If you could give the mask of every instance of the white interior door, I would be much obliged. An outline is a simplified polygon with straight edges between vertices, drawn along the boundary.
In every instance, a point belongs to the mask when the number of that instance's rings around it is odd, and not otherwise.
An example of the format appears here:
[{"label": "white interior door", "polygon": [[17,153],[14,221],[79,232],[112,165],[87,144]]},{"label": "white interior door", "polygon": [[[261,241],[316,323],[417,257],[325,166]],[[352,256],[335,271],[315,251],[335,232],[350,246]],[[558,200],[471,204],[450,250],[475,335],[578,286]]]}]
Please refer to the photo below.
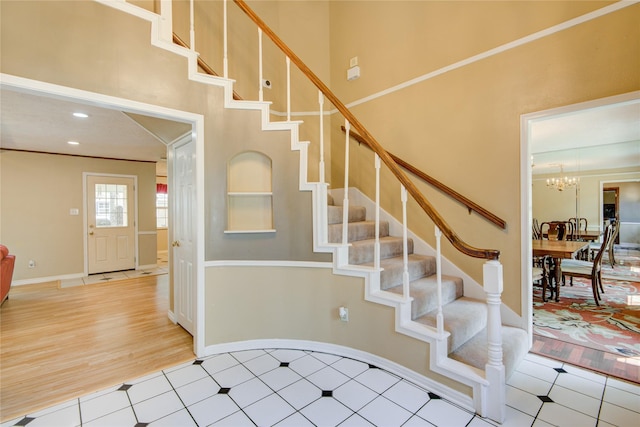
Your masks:
[{"label": "white interior door", "polygon": [[92,274],[124,270],[134,269],[136,248],[135,241],[135,177],[86,175],[87,247],[87,261],[88,273]]},{"label": "white interior door", "polygon": [[175,307],[177,322],[186,330],[193,335],[194,331],[196,303],[196,284],[195,245],[196,229],[195,216],[196,198],[195,143],[191,141],[174,147],[173,166],[173,180],[174,186],[172,190],[174,203],[172,224],[173,236],[172,248],[173,254],[175,300]]}]

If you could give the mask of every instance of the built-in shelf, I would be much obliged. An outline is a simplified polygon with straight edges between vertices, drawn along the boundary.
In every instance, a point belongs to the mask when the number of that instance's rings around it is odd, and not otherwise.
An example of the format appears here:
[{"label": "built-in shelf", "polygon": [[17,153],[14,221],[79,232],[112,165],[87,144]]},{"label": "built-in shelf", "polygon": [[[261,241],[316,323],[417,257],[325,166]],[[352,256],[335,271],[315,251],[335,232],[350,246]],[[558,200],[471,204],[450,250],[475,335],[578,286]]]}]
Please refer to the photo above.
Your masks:
[{"label": "built-in shelf", "polygon": [[227,203],[228,217],[226,233],[271,233],[275,232],[273,224],[273,195],[271,186],[272,164],[270,157],[258,152],[250,151],[241,153],[232,158],[228,165],[228,180]]}]

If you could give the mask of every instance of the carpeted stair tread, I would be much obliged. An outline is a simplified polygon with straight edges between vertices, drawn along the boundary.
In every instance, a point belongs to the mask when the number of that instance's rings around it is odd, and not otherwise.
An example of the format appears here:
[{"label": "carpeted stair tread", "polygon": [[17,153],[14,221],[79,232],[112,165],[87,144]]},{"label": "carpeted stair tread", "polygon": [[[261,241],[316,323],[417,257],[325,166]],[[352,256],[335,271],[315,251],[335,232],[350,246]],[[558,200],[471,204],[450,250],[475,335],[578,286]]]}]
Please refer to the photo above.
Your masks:
[{"label": "carpeted stair tread", "polygon": [[[349,250],[349,264],[358,264],[371,263],[374,261],[375,251],[375,239],[368,239],[351,242]],[[390,258],[398,256],[402,256],[404,250],[403,247],[403,239],[399,237],[390,236],[380,237],[380,258],[383,259]],[[413,253],[413,239],[407,239],[407,249],[409,254]]]},{"label": "carpeted stair tread", "polygon": [[[436,273],[427,277],[421,278],[410,283],[410,295],[413,299],[411,308],[412,314],[412,319],[415,319],[437,309],[438,300],[437,291],[437,280]],[[443,305],[448,304],[463,296],[463,283],[461,278],[452,276],[442,275],[442,299]],[[402,295],[403,291],[402,285],[394,287],[387,290],[391,292]]]},{"label": "carpeted stair tread", "polygon": [[[372,239],[375,238],[375,221],[359,221],[359,222],[348,223],[348,241],[351,242],[362,240]],[[342,243],[342,232],[343,226],[342,222],[337,224],[328,224],[328,241],[331,243]],[[389,223],[385,221],[381,221],[379,226],[380,228],[379,233],[380,237],[385,237],[389,235]]]},{"label": "carpeted stair tread", "polygon": [[[505,368],[505,377],[508,379],[528,352],[529,343],[526,331],[518,328],[506,326],[502,326],[501,336],[502,334],[503,361]],[[487,333],[486,328],[449,355],[451,358],[483,370],[488,360],[488,350]]]},{"label": "carpeted stair tread", "polygon": [[[448,343],[448,353],[453,352],[485,328],[487,321],[487,307],[484,302],[466,297],[462,297],[449,304],[443,306],[443,311],[445,330],[451,333]],[[437,309],[413,320],[417,322],[433,327],[437,327],[436,320],[437,313]]]},{"label": "carpeted stair tread", "polygon": [[[348,210],[349,214],[348,218],[348,222],[357,222],[366,220],[366,208],[362,206],[349,206]],[[342,223],[343,219],[343,206],[338,206],[328,205],[328,224],[335,224]]]},{"label": "carpeted stair tread", "polygon": [[[381,259],[380,265],[383,270],[380,276],[380,289],[385,290],[403,283],[404,263],[403,256]],[[436,266],[435,257],[411,254],[408,257],[408,264],[407,268],[409,275],[409,282],[420,278],[434,274]],[[373,268],[373,262],[362,264]]]}]

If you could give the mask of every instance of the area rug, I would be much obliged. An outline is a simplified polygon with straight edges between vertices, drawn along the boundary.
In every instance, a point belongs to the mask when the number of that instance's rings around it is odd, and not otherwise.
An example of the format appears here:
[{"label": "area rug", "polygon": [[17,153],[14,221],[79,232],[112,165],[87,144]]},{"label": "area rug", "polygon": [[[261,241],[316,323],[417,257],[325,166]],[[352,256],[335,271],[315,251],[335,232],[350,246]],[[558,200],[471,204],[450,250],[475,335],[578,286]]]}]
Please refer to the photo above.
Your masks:
[{"label": "area rug", "polygon": [[640,282],[603,279],[605,289],[599,306],[595,305],[590,280],[574,278],[572,287],[568,283],[560,288],[560,301],[542,301],[540,288],[534,288],[533,314],[533,334],[540,336],[550,338],[626,357],[640,358]]},{"label": "area rug", "polygon": [[621,280],[640,282],[640,255],[637,250],[632,251],[626,251],[630,253],[624,253],[620,254],[616,253],[615,258],[616,264],[612,267],[610,264],[607,256],[603,256],[602,269],[602,274],[604,279]]}]

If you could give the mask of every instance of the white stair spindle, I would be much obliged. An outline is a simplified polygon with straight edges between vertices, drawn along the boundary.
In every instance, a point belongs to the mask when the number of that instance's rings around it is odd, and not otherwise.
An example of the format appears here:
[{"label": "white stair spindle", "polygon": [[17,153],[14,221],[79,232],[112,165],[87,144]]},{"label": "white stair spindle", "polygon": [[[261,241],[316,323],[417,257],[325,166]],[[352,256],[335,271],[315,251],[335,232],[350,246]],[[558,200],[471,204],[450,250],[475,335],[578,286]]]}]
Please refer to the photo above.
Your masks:
[{"label": "white stair spindle", "polygon": [[405,187],[401,183],[401,196],[403,215],[403,274],[403,297],[407,302],[410,298],[410,288],[408,266],[408,247],[407,224],[407,212],[406,207],[408,198],[407,197],[407,191]]},{"label": "white stair spindle", "polygon": [[376,205],[375,212],[375,233],[374,256],[374,265],[375,269],[380,270],[380,238],[379,234],[380,226],[380,173],[381,161],[379,156],[375,153],[374,162],[376,173],[376,186],[375,201]]},{"label": "white stair spindle", "polygon": [[262,86],[263,78],[263,72],[262,49],[262,33],[263,33],[261,28],[258,28],[258,34],[259,38],[258,43],[259,65],[259,101],[263,101],[264,100],[263,95],[263,84]]},{"label": "white stair spindle", "polygon": [[344,196],[343,205],[342,244],[347,246],[348,242],[348,229],[349,207],[349,198],[348,194],[349,186],[349,143],[350,123],[345,119],[345,131],[346,135],[345,142],[345,155],[344,178]]},{"label": "white stair spindle", "polygon": [[442,281],[441,258],[441,238],[442,234],[440,229],[436,226],[435,228],[436,246],[436,267],[437,289],[437,312],[436,321],[437,331],[440,336],[442,336],[444,332],[444,323],[442,307]]},{"label": "white stair spindle", "polygon": [[286,57],[286,62],[287,84],[287,121],[291,121],[291,61],[289,57]]},{"label": "white stair spindle", "polygon": [[324,183],[325,181],[325,175],[324,152],[324,124],[323,126],[324,116],[323,110],[324,102],[324,96],[322,92],[318,90],[319,98],[318,96],[319,101],[320,121],[320,151],[319,174],[319,182]]},{"label": "white stair spindle", "polygon": [[223,77],[228,79],[228,31],[227,27],[228,23],[227,4],[227,0],[224,0],[223,5]]},{"label": "white stair spindle", "polygon": [[195,51],[195,38],[194,7],[194,0],[190,0],[190,49],[191,51]]}]

